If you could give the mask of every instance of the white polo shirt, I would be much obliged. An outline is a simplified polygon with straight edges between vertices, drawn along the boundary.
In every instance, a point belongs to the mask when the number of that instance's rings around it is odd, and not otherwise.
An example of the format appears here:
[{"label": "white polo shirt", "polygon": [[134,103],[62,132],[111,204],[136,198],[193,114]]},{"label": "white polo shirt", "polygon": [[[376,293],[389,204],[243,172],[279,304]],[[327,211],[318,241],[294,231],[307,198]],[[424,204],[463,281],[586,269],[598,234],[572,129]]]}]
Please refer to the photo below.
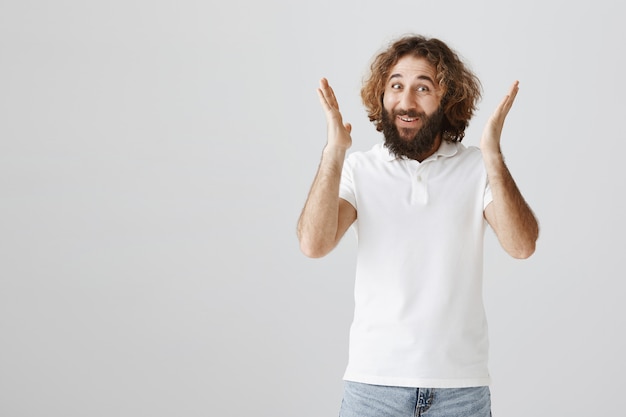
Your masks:
[{"label": "white polo shirt", "polygon": [[344,376],[345,380],[379,385],[440,388],[479,386],[489,385],[487,325],[482,296],[483,244],[486,223],[482,212],[492,198],[479,148],[444,141],[437,152],[422,162],[393,156],[382,144],[375,145],[370,151],[350,153],[344,164],[339,195],[357,209],[357,219],[354,225],[358,240],[354,318],[350,332],[349,362]]}]

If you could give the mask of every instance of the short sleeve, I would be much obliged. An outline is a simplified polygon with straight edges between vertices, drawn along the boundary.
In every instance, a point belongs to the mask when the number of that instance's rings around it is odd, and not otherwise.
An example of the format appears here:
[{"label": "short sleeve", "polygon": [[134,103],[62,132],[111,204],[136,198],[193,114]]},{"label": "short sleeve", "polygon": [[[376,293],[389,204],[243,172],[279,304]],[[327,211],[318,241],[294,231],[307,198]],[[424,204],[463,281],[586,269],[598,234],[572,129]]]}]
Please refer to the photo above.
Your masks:
[{"label": "short sleeve", "polygon": [[356,199],[356,195],[354,186],[353,175],[353,169],[351,159],[348,157],[344,163],[340,182],[339,197],[349,202],[355,209],[357,208]]},{"label": "short sleeve", "polygon": [[485,186],[483,201],[483,210],[485,210],[487,206],[491,203],[493,199],[491,189],[488,181]]}]

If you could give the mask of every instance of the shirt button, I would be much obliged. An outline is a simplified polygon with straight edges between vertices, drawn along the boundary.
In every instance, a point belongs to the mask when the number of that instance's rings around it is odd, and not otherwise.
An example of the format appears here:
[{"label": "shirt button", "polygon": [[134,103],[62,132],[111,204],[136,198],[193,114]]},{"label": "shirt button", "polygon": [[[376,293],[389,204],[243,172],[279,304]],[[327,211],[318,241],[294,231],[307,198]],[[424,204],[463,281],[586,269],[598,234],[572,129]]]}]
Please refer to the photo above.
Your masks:
[{"label": "shirt button", "polygon": [[419,183],[422,179],[422,178],[419,174],[416,179]]}]

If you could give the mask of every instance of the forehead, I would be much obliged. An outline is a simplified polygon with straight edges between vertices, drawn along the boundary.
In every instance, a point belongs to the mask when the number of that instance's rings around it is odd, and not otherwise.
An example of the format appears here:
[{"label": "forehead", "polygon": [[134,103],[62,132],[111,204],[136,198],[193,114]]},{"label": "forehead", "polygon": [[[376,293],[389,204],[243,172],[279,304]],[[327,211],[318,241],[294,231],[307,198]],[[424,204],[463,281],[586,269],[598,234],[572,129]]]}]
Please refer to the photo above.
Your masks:
[{"label": "forehead", "polygon": [[436,79],[436,69],[426,58],[412,55],[405,55],[398,60],[395,65],[391,67],[388,79],[395,78],[407,78],[411,79],[416,78],[421,78],[425,76],[429,78],[434,82]]}]

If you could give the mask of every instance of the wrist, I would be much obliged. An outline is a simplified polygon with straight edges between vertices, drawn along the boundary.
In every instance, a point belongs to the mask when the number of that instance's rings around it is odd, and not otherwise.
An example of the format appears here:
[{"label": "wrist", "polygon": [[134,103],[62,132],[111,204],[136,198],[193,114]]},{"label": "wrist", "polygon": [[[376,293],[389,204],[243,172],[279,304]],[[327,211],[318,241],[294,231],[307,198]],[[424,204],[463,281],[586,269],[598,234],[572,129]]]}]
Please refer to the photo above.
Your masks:
[{"label": "wrist", "polygon": [[482,149],[482,156],[484,161],[486,165],[500,165],[504,163],[504,157],[499,149],[488,150],[490,149]]},{"label": "wrist", "polygon": [[327,144],[324,148],[323,151],[323,156],[326,156],[335,158],[339,158],[343,159],[344,158],[347,151],[347,149],[336,145]]}]

